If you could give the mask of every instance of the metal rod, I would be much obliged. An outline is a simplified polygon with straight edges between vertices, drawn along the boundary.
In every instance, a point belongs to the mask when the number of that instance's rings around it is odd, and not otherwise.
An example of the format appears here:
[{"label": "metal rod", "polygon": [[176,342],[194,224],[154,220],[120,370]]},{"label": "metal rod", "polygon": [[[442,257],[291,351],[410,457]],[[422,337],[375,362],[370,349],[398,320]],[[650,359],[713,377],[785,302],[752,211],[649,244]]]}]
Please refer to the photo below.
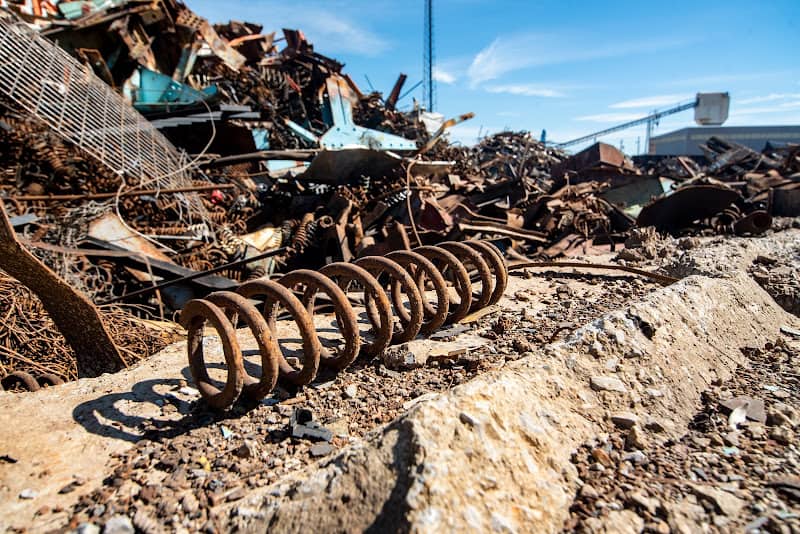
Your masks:
[{"label": "metal rod", "polygon": [[682,104],[667,110],[659,112],[655,112],[650,115],[584,136],[561,143],[555,143],[554,146],[560,148],[564,148],[603,136],[612,133],[645,123],[648,124],[648,140],[652,122],[666,116],[697,107],[700,100],[696,99],[689,103]]},{"label": "metal rod", "polygon": [[398,100],[399,101],[403,99],[421,85],[423,84],[423,80],[420,80],[399,97]]},{"label": "metal rod", "polygon": [[283,253],[287,250],[287,247],[282,247],[248,258],[246,258],[222,265],[206,271],[199,272],[183,277],[157,284],[119,296],[98,304],[100,306],[112,304],[126,299],[132,297],[150,293],[179,283],[186,282],[199,278],[217,273],[224,270],[233,268]]},{"label": "metal rod", "polygon": [[[166,189],[154,189],[122,192],[119,196],[124,197],[130,196],[153,195],[207,191],[232,189],[238,187],[234,184],[216,184],[212,185],[198,186],[180,188]],[[117,197],[117,193],[112,193],[102,193],[78,195],[32,195],[12,196],[7,198],[18,201],[63,201],[86,200],[99,200]]]},{"label": "metal rod", "polygon": [[217,158],[201,164],[204,168],[231,165],[250,161],[269,160],[285,160],[308,161],[312,160],[320,150],[310,149],[308,150],[268,150],[222,157]]},{"label": "metal rod", "polygon": [[509,272],[512,271],[527,268],[567,268],[590,269],[620,271],[638,275],[655,280],[663,285],[669,285],[678,281],[678,279],[668,276],[644,270],[626,266],[594,263],[551,261],[525,261],[518,263],[512,263],[508,268]]},{"label": "metal rod", "polygon": [[433,40],[434,36],[433,23],[433,0],[425,0],[424,35],[423,62],[423,82],[424,80],[423,104],[428,112],[433,112],[435,104],[435,83],[433,67],[434,63],[434,45]]}]

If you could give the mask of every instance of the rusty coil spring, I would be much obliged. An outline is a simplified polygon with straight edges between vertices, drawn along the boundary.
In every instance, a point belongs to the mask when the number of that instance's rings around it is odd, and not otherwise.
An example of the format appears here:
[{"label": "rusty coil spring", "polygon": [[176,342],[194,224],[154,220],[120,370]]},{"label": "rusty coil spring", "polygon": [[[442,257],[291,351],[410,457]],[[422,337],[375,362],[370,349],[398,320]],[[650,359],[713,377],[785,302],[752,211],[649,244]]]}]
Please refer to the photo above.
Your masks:
[{"label": "rusty coil spring", "polygon": [[711,219],[711,225],[718,233],[733,233],[733,226],[735,222],[742,218],[741,210],[736,206],[732,205],[721,212]]},{"label": "rusty coil spring", "polygon": [[301,251],[306,249],[310,245],[312,236],[316,227],[312,226],[314,222],[312,214],[307,214],[299,224],[292,238],[291,247],[294,250]]},{"label": "rusty coil spring", "polygon": [[222,224],[226,222],[229,216],[227,212],[224,208],[211,204],[210,202],[206,203],[204,198],[204,204],[208,212],[208,219],[213,222],[217,224]]},{"label": "rusty coil spring", "polygon": [[151,234],[159,236],[179,236],[184,234],[188,232],[188,227],[180,222],[176,224],[164,225],[152,227],[149,230]]},{"label": "rusty coil spring", "polygon": [[[452,242],[389,253],[385,256],[367,256],[350,263],[339,262],[326,265],[317,271],[301,269],[290,272],[275,280],[262,279],[245,282],[235,292],[221,291],[188,302],[180,314],[180,322],[188,331],[188,359],[193,378],[201,394],[213,408],[224,409],[232,405],[242,393],[251,400],[262,399],[273,390],[279,378],[294,385],[308,384],[316,377],[320,364],[338,371],[349,366],[359,354],[369,357],[379,356],[389,345],[408,342],[420,333],[429,334],[445,324],[458,322],[469,314],[499,301],[508,283],[507,265],[499,250],[487,241],[467,241],[462,243]],[[302,366],[298,370],[288,362],[278,341],[276,324],[278,304],[285,309],[297,325],[302,339]],[[321,291],[330,299],[343,343],[334,350],[322,346],[313,320],[316,297]],[[204,360],[203,333],[206,323],[210,323],[220,337],[228,377],[221,391],[211,382]],[[240,318],[252,332],[261,356],[261,377],[255,378],[246,373],[235,329]],[[364,291],[363,301],[372,336],[366,341],[359,332],[358,319],[345,291],[355,281]],[[481,290],[474,296],[468,267],[477,272]],[[263,315],[250,300],[259,297],[264,300]],[[426,298],[429,287],[435,294],[435,305]],[[459,299],[451,298],[447,277]]]},{"label": "rusty coil spring", "polygon": [[43,387],[47,387],[59,385],[64,383],[63,378],[51,373],[43,374],[35,378],[29,373],[22,371],[15,371],[3,377],[0,381],[0,390],[23,390],[32,392],[37,391]]},{"label": "rusty coil spring", "polygon": [[772,218],[768,211],[762,210],[755,210],[745,214],[736,206],[734,205],[727,208],[715,216],[711,221],[711,225],[717,232],[721,233],[741,235],[744,234],[761,234],[770,228],[772,224]]}]

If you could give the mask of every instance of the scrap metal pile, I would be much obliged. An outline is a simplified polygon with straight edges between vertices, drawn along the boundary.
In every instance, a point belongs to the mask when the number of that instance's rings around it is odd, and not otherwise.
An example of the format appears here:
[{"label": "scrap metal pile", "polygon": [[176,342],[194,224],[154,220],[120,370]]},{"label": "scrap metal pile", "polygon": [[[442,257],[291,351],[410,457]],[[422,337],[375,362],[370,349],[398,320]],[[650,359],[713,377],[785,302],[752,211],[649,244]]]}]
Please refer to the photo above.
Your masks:
[{"label": "scrap metal pile", "polygon": [[700,165],[688,158],[679,157],[657,162],[651,171],[653,175],[672,180],[672,194],[657,198],[642,209],[637,218],[637,226],[654,226],[659,230],[675,233],[686,231],[743,235],[757,235],[771,229],[773,216],[795,217],[800,215],[800,145],[790,145],[779,147],[767,146],[761,154],[748,147],[723,139],[712,137],[702,146],[708,165]]},{"label": "scrap metal pile", "polygon": [[[615,148],[599,143],[574,156],[536,141],[527,133],[504,132],[486,138],[472,148],[448,143],[446,128],[472,117],[470,113],[445,121],[415,104],[398,109],[406,76],[401,74],[388,96],[363,92],[343,70],[343,64],[317,52],[301,31],[284,29],[280,37],[246,21],[212,25],[175,0],[107,0],[103,2],[0,2],[0,198],[21,241],[54,272],[97,304],[121,304],[138,317],[171,320],[190,301],[221,291],[233,292],[245,281],[450,241],[490,240],[509,255],[551,258],[615,249],[637,223],[675,231],[706,221],[717,231],[761,231],[770,224],[761,216],[791,202],[798,171],[797,148],[760,155],[719,140],[709,144],[710,165],[705,168],[679,160],[662,163],[655,174],[644,174]],[[698,202],[701,211],[659,209],[698,188],[713,188],[720,205]],[[21,341],[11,349],[29,361],[51,361]],[[20,359],[1,357],[4,374],[21,368]],[[682,183],[673,194],[663,196],[663,177]],[[65,379],[76,376],[70,371],[47,364]],[[122,342],[130,351],[149,353],[153,350]]]},{"label": "scrap metal pile", "polygon": [[[0,331],[0,387],[6,390],[22,389],[35,390],[41,386],[52,385],[78,378],[75,355],[73,349],[67,344],[35,295],[24,285],[0,272],[0,307],[3,311],[3,326]],[[156,353],[177,337],[168,331],[161,329],[149,328],[123,309],[115,308],[102,311],[105,324],[109,326],[112,337],[125,354],[127,362],[133,363],[148,355]]]}]

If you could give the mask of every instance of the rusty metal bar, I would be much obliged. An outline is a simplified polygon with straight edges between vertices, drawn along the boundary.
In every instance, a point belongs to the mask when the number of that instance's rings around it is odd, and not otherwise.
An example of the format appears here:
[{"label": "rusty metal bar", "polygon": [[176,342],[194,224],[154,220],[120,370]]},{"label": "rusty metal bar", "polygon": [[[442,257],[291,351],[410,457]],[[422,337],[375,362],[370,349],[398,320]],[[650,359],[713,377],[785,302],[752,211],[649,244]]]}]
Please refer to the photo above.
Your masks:
[{"label": "rusty metal bar", "polygon": [[13,196],[5,197],[11,200],[22,201],[46,201],[63,202],[81,200],[100,200],[114,198],[118,196],[123,197],[149,195],[157,195],[172,194],[190,192],[197,192],[233,189],[237,187],[235,184],[212,184],[214,185],[199,186],[165,189],[154,189],[131,191],[124,191],[117,195],[117,193],[107,193],[64,195],[27,195]]}]

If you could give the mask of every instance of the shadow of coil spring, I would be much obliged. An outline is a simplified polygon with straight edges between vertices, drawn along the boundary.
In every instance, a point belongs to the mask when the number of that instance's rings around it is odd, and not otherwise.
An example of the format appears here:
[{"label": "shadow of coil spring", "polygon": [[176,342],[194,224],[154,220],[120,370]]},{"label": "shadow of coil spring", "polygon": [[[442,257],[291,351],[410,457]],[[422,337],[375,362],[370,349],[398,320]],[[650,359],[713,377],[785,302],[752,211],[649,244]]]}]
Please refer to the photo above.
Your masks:
[{"label": "shadow of coil spring", "polygon": [[[508,272],[504,257],[494,245],[480,240],[445,243],[389,253],[385,256],[367,256],[350,263],[331,263],[316,271],[304,269],[292,271],[276,280],[259,279],[245,282],[235,292],[222,291],[188,302],[180,314],[180,322],[188,331],[188,356],[191,372],[200,393],[213,408],[223,409],[231,406],[242,394],[252,400],[262,399],[273,390],[279,378],[295,385],[309,384],[315,377],[320,365],[339,370],[351,364],[360,354],[369,357],[379,356],[388,345],[408,342],[420,334],[429,334],[445,324],[457,322],[469,314],[499,301],[507,286]],[[343,346],[332,352],[321,345],[313,320],[316,296],[323,292],[332,303]],[[281,306],[297,324],[302,340],[302,365],[298,370],[287,361],[277,340],[276,315]],[[227,379],[221,390],[212,383],[204,361],[203,332],[208,322],[220,336],[227,370]],[[241,319],[253,333],[261,358],[261,376],[255,379],[245,371],[242,352],[237,339],[235,326]],[[369,343],[362,339],[356,315],[345,291],[352,281],[364,289],[364,305],[372,334]],[[474,295],[468,268],[476,272],[481,285],[480,291]],[[249,300],[257,297],[264,300],[263,313]],[[425,297],[428,287],[436,294],[435,305]],[[458,296],[458,300],[451,298],[447,278]],[[378,278],[386,281],[386,291]]]}]

